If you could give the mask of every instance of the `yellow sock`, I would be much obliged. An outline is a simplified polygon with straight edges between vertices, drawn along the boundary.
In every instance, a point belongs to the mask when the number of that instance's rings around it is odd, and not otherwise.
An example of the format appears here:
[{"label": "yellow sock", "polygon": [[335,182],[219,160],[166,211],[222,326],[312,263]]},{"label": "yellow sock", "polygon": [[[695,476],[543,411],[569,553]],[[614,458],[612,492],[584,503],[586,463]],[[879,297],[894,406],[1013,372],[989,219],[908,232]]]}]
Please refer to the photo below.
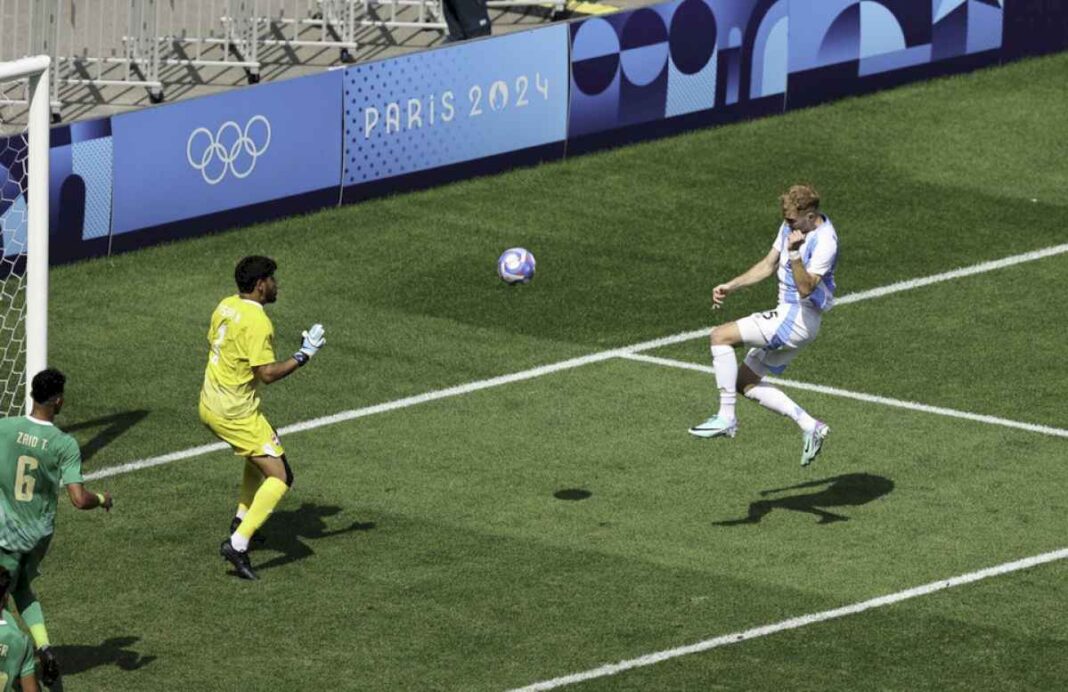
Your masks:
[{"label": "yellow sock", "polygon": [[253,463],[246,461],[239,496],[238,511],[241,516],[247,514],[257,492],[264,479],[263,475]]},{"label": "yellow sock", "polygon": [[284,482],[274,477],[268,477],[263,481],[255,495],[246,515],[235,532],[247,540],[264,524],[274,509],[278,504],[288,489]]},{"label": "yellow sock", "polygon": [[47,631],[44,624],[36,624],[29,627],[36,646],[38,649],[48,647],[50,643]]}]

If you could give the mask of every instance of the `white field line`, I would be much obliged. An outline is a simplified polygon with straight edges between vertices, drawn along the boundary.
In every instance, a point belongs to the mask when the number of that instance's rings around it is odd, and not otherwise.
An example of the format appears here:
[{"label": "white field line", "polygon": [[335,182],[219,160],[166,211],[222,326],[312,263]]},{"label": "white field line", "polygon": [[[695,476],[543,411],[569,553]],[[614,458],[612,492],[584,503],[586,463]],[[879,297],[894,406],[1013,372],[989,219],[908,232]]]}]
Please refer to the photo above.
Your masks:
[{"label": "white field line", "polygon": [[[279,430],[280,434],[305,431],[354,419],[469,393],[603,361],[629,354],[650,350],[707,336],[710,329],[704,328],[639,343],[626,347],[599,352],[511,374],[469,383],[359,409],[346,411],[284,427]],[[900,282],[872,290],[850,294],[836,300],[839,305],[866,300],[958,278],[995,270],[1068,252],[1068,244],[1055,246],[926,277]],[[109,477],[227,449],[225,444],[220,442],[138,460],[96,471],[85,476],[87,480]]]},{"label": "white field line", "polygon": [[1064,244],[978,264],[923,278],[908,280],[869,290],[853,293],[836,300],[836,306],[870,299],[946,281],[992,271],[1068,252],[1068,244]]},{"label": "white field line", "polygon": [[668,660],[721,647],[855,614],[970,583],[1056,561],[1068,557],[1068,547],[1058,550],[1006,563],[845,606],[800,616],[763,626],[727,634],[688,645],[665,650],[532,684],[511,692],[532,692],[546,690],[613,675],[631,669],[648,666]]},{"label": "white field line", "polygon": [[[870,403],[1001,426],[1052,436],[1068,438],[1068,430],[946,408],[874,395],[820,385],[772,377],[765,377],[767,382],[785,387],[795,388]],[[676,368],[714,374],[713,366],[703,365],[641,354],[628,353],[620,356],[622,358]]]},{"label": "white field line", "polygon": [[[282,427],[277,431],[280,435],[301,432],[433,401],[462,395],[481,390],[530,379],[553,373],[615,358],[626,353],[625,349],[613,349],[510,374],[447,388],[358,409],[346,411]],[[86,481],[117,475],[227,449],[229,445],[218,442],[160,456],[143,459],[99,470],[85,476]]]}]

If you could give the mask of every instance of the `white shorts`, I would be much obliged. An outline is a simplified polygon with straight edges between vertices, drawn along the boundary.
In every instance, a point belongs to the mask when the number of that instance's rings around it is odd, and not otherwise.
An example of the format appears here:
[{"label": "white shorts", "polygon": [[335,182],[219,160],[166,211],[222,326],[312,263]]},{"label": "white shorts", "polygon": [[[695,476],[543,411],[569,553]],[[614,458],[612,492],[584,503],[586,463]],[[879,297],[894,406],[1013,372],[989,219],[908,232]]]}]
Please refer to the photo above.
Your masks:
[{"label": "white shorts", "polygon": [[751,348],[744,360],[745,365],[757,375],[763,377],[769,374],[781,374],[801,349],[814,339],[819,332],[822,315],[818,310],[795,304],[783,304],[773,310],[753,314],[736,322],[743,342]]}]

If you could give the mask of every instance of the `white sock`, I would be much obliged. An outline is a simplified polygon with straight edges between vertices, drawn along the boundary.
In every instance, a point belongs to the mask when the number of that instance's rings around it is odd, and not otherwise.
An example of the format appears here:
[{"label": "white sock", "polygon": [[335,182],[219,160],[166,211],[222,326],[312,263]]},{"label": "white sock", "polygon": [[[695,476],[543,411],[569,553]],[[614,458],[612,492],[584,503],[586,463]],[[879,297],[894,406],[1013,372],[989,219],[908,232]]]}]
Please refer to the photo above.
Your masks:
[{"label": "white sock", "polygon": [[249,544],[249,539],[242,536],[235,531],[230,538],[231,545],[240,552],[247,552]]},{"label": "white sock", "polygon": [[726,420],[735,421],[736,387],[738,371],[738,367],[733,347],[721,345],[713,345],[711,351],[716,381],[719,394],[719,407],[718,416]]},{"label": "white sock", "polygon": [[770,410],[790,418],[795,421],[804,432],[812,432],[816,426],[816,421],[782,391],[778,389],[765,384],[759,384],[752,387],[745,392],[745,396],[753,400]]},{"label": "white sock", "polygon": [[238,508],[235,515],[237,519],[243,520],[245,516],[247,513],[247,509],[242,508]]}]

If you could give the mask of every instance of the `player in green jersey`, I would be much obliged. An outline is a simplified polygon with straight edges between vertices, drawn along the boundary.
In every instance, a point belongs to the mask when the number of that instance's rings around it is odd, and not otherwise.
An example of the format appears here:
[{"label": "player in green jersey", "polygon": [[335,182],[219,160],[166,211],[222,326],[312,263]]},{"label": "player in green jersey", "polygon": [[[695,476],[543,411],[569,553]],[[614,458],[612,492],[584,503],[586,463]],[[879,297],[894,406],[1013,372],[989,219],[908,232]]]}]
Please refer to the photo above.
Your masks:
[{"label": "player in green jersey", "polygon": [[29,416],[0,418],[0,565],[10,572],[12,579],[12,597],[21,617],[33,636],[41,661],[41,681],[50,687],[59,676],[59,668],[51,649],[41,607],[32,588],[41,561],[47,552],[53,533],[58,491],[64,485],[73,506],[87,511],[99,507],[109,511],[114,503],[109,493],[97,494],[87,491],[83,484],[80,449],[74,439],[54,426],[53,421],[64,404],[65,375],[54,369],[48,369],[36,374],[31,383],[32,412]]},{"label": "player in green jersey", "polygon": [[[14,621],[7,618],[4,612],[0,617],[0,688],[4,692],[12,692],[17,682],[22,692],[38,692],[33,649],[30,639],[18,626]],[[0,603],[5,603],[12,581],[11,574],[5,569],[0,567]]]}]

